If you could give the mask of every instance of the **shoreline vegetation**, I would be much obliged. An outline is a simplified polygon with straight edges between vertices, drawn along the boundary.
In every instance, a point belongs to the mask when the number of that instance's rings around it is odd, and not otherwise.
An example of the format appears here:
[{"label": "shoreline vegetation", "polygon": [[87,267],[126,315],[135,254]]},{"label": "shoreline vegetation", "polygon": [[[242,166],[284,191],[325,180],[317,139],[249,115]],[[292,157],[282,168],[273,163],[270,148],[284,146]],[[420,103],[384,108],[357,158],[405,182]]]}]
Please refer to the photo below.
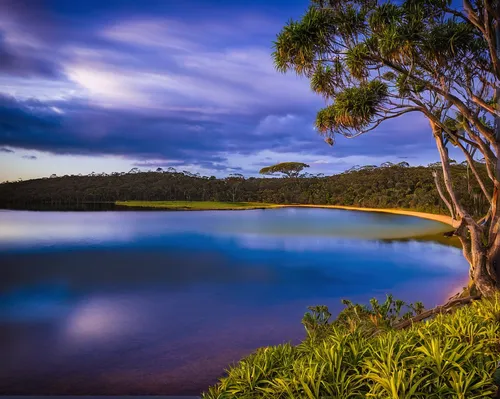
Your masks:
[{"label": "shoreline vegetation", "polygon": [[500,306],[500,296],[489,298],[468,297],[451,301],[447,304],[426,312],[421,303],[409,304],[394,299],[389,294],[385,303],[372,299],[369,306],[358,305],[344,300],[346,307],[332,322],[327,306],[312,306],[301,321],[307,333],[305,340],[295,346],[288,343],[260,348],[229,368],[219,382],[202,394],[202,399],[235,398],[353,398],[407,398],[466,399],[490,397],[497,391],[493,379],[499,354]]},{"label": "shoreline vegetation", "polygon": [[137,208],[143,208],[171,210],[200,211],[229,210],[249,210],[262,209],[279,208],[283,206],[276,204],[253,202],[229,202],[207,201],[115,201],[115,206],[121,206]]},{"label": "shoreline vegetation", "polygon": [[[61,207],[79,207],[100,203],[115,204],[115,201],[136,201],[137,205],[153,201],[157,203],[165,201],[181,203],[195,201],[205,203],[246,203],[250,207],[270,207],[274,205],[329,205],[362,208],[393,209],[443,215],[451,214],[440,198],[432,174],[438,169],[437,165],[413,167],[406,164],[396,164],[385,163],[377,167],[373,165],[354,167],[342,173],[328,176],[310,175],[305,174],[298,177],[272,178],[233,176],[223,178],[196,175],[183,171],[170,170],[144,171],[132,170],[128,172],[105,174],[75,175],[0,183],[0,208],[21,209]],[[478,187],[468,173],[466,165],[459,164],[451,167],[456,180],[456,188],[463,203],[473,210],[473,217],[480,217],[489,210],[487,204],[477,198]],[[479,164],[478,170],[481,175],[486,175],[485,165]]]}]

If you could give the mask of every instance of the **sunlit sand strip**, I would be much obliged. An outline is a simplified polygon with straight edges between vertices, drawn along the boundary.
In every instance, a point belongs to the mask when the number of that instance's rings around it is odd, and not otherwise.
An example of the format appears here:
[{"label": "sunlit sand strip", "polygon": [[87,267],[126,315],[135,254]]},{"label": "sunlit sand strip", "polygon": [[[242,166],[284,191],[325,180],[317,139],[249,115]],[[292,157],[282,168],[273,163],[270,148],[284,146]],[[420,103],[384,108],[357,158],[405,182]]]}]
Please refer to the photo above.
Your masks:
[{"label": "sunlit sand strip", "polygon": [[376,212],[405,215],[418,217],[436,221],[444,223],[453,226],[453,221],[450,216],[433,214],[423,212],[419,212],[399,209],[383,208],[366,208],[346,206],[328,205],[283,205],[286,207],[300,207],[323,208],[328,208],[350,210],[359,211]]}]

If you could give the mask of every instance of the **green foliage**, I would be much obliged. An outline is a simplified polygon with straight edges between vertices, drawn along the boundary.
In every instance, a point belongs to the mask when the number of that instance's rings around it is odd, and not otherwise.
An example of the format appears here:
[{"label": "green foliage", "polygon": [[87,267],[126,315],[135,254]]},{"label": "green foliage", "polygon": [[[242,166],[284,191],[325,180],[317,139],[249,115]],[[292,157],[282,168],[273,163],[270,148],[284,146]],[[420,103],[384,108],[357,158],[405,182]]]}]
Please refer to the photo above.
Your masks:
[{"label": "green foliage", "polygon": [[303,324],[309,337],[312,338],[316,338],[326,333],[329,329],[329,320],[332,315],[329,311],[327,306],[320,305],[318,306],[312,306],[308,307],[309,311],[304,316],[302,320],[302,324]]},{"label": "green foliage", "polygon": [[491,110],[476,108],[477,99],[487,102],[491,99],[494,79],[491,72],[492,60],[486,37],[490,28],[481,28],[484,5],[471,4],[470,11],[474,16],[460,18],[460,10],[450,10],[451,2],[447,0],[407,0],[396,2],[369,0],[313,0],[305,15],[297,21],[290,21],[277,36],[273,55],[276,67],[281,72],[293,71],[310,79],[311,89],[328,100],[327,106],[318,112],[315,124],[318,131],[326,136],[326,142],[333,146],[335,133],[351,137],[370,131],[386,120],[411,112],[421,112],[444,130],[449,126],[439,116],[445,117],[443,110],[467,108],[466,116],[468,124],[481,131],[480,135],[489,136],[478,127],[493,117]]},{"label": "green foliage", "polygon": [[366,84],[360,84],[359,87],[347,89],[336,97],[335,107],[336,119],[342,127],[348,128],[361,129],[366,127],[371,123],[374,116],[377,112],[377,107],[387,97],[388,93],[386,84],[377,80],[374,80]]},{"label": "green foliage", "polygon": [[285,162],[279,163],[274,165],[262,168],[258,173],[266,175],[270,174],[281,173],[289,177],[298,177],[300,172],[305,168],[310,167],[307,164],[298,162]]},{"label": "green foliage", "polygon": [[403,14],[401,8],[394,4],[390,3],[384,3],[377,7],[374,11],[369,17],[369,25],[371,30],[376,34],[380,34],[385,31],[392,26],[395,26],[401,19]]},{"label": "green foliage", "polygon": [[346,57],[345,61],[351,75],[357,79],[361,80],[366,79],[369,75],[369,71],[367,67],[366,59],[368,56],[370,51],[366,43],[361,43],[347,50]]},{"label": "green foliage", "polygon": [[387,85],[381,81],[375,80],[365,84],[362,84],[358,87],[349,88],[338,94],[335,103],[319,111],[316,120],[315,125],[319,132],[325,134],[332,131],[344,131],[352,129],[358,130],[368,126],[377,112],[378,105],[384,100],[387,95]]},{"label": "green foliage", "polygon": [[347,307],[340,312],[333,325],[337,327],[341,327],[352,332],[357,331],[361,331],[366,334],[370,334],[380,330],[387,330],[391,328],[400,321],[410,318],[421,313],[424,309],[423,305],[420,301],[413,304],[407,304],[400,300],[395,300],[392,295],[388,295],[382,304],[374,297],[370,302],[370,306],[366,306],[355,304],[347,300],[343,300],[343,304]]},{"label": "green foliage", "polygon": [[226,202],[204,201],[116,201],[115,204],[119,206],[123,206],[135,208],[159,208],[164,209],[187,210],[222,210],[259,209],[276,207],[276,205],[264,203],[246,202]]},{"label": "green foliage", "polygon": [[[500,352],[500,299],[496,297],[479,301],[457,310],[451,314],[442,314],[426,322],[416,323],[407,330],[394,330],[385,326],[372,330],[362,329],[362,322],[353,328],[338,319],[332,323],[328,323],[329,313],[326,307],[312,307],[304,325],[310,325],[312,319],[316,325],[309,329],[307,339],[296,347],[286,344],[271,347],[261,348],[229,369],[217,385],[210,388],[202,397],[206,399],[225,398],[322,398],[355,399],[368,398],[389,399],[470,399],[487,397],[495,392],[493,377]],[[373,313],[385,314],[385,320],[389,322],[403,305],[389,296],[385,303],[372,302],[372,309],[347,302],[349,310],[364,309],[358,316],[368,322]]]},{"label": "green foliage", "polygon": [[309,76],[314,70],[314,61],[316,54],[321,53],[326,51],[329,45],[329,39],[336,29],[329,14],[321,12],[311,7],[300,22],[290,21],[285,27],[274,44],[274,49],[273,56],[276,69],[284,73],[293,68],[297,74]]},{"label": "green foliage", "polygon": [[313,91],[327,98],[334,96],[336,92],[336,83],[343,73],[343,66],[340,62],[336,62],[333,66],[328,65],[326,66],[319,64],[312,75],[310,83]]}]

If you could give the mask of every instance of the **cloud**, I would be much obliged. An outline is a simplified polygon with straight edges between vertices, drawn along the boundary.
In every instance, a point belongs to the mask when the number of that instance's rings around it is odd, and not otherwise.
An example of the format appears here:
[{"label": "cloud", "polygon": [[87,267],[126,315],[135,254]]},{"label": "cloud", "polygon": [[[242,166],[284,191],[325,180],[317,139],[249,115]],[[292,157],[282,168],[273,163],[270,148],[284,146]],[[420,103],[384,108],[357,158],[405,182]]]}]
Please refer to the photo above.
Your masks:
[{"label": "cloud", "polygon": [[302,122],[297,116],[290,114],[284,115],[269,115],[263,118],[259,123],[256,129],[256,134],[263,135],[271,133],[280,132],[284,133],[288,130],[293,129],[296,124]]},{"label": "cloud", "polygon": [[49,79],[58,79],[63,78],[63,75],[60,66],[56,63],[52,61],[45,56],[32,51],[24,51],[10,47],[5,43],[4,36],[0,30],[0,74],[5,74],[11,76],[25,77],[26,78],[39,77]]},{"label": "cloud", "polygon": [[31,155],[26,155],[22,156],[23,159],[32,160],[36,160],[37,158],[37,156]]},{"label": "cloud", "polygon": [[316,160],[312,162],[309,163],[314,164],[318,164],[316,165],[323,164],[327,164],[331,163],[327,160],[321,159],[317,160]]},{"label": "cloud", "polygon": [[[253,170],[252,162],[300,161],[314,164],[319,168],[333,168],[339,165],[338,160],[347,168],[354,164],[379,163],[400,157],[402,152],[418,151],[420,157],[425,157],[428,151],[435,153],[431,145],[427,151],[427,141],[422,141],[425,135],[388,130],[359,137],[355,140],[340,139],[332,149],[311,129],[306,116],[272,115],[262,118],[258,115],[243,116],[239,115],[210,116],[198,111],[183,111],[145,112],[141,110],[111,109],[78,101],[64,102],[20,101],[8,96],[0,96],[0,145],[47,152],[55,154],[114,155],[136,159],[136,166],[148,168],[170,166],[182,168],[188,165],[216,171],[221,171],[231,168],[239,170]],[[249,159],[248,166],[240,165],[238,159]],[[413,136],[413,144],[407,140]]]},{"label": "cloud", "polygon": [[4,147],[0,147],[0,153],[15,153],[15,151],[11,149]]},{"label": "cloud", "polygon": [[6,0],[0,3],[0,53],[7,61],[0,69],[0,146],[59,154],[100,156],[113,155],[128,159],[139,168],[172,167],[210,172],[244,171],[252,173],[260,163],[268,164],[280,161],[302,161],[326,171],[358,163],[393,160],[411,153],[416,154],[415,162],[435,160],[434,145],[425,119],[417,115],[410,115],[385,123],[377,130],[354,140],[339,138],[332,149],[312,127],[316,111],[325,104],[311,91],[308,82],[291,74],[285,75],[276,72],[271,57],[271,43],[291,11],[276,6],[272,19],[247,12],[243,9],[214,10],[196,15],[171,2],[159,2],[138,8],[134,1],[110,1],[97,8],[83,1],[75,11],[52,8],[42,2],[34,2],[32,7],[21,7],[17,1]]}]

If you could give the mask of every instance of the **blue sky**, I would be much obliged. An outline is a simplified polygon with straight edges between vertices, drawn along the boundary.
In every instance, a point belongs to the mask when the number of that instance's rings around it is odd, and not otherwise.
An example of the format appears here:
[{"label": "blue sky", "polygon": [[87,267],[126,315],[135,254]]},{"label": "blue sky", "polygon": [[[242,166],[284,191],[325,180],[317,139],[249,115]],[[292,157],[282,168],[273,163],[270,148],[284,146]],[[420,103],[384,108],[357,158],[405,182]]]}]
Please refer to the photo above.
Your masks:
[{"label": "blue sky", "polygon": [[340,138],[332,149],[313,128],[315,112],[324,105],[323,100],[312,93],[306,80],[276,72],[271,59],[272,43],[282,26],[291,18],[297,19],[306,9],[308,1],[144,0],[1,0],[0,6],[0,181],[79,173],[125,171],[135,167],[150,169],[172,167],[206,175],[224,176],[234,172],[254,176],[262,166],[283,161],[301,161],[311,165],[310,172],[332,174],[356,165],[406,161],[414,165],[431,163],[438,159],[427,121],[419,115],[409,115],[388,122],[369,134],[351,140]]}]

